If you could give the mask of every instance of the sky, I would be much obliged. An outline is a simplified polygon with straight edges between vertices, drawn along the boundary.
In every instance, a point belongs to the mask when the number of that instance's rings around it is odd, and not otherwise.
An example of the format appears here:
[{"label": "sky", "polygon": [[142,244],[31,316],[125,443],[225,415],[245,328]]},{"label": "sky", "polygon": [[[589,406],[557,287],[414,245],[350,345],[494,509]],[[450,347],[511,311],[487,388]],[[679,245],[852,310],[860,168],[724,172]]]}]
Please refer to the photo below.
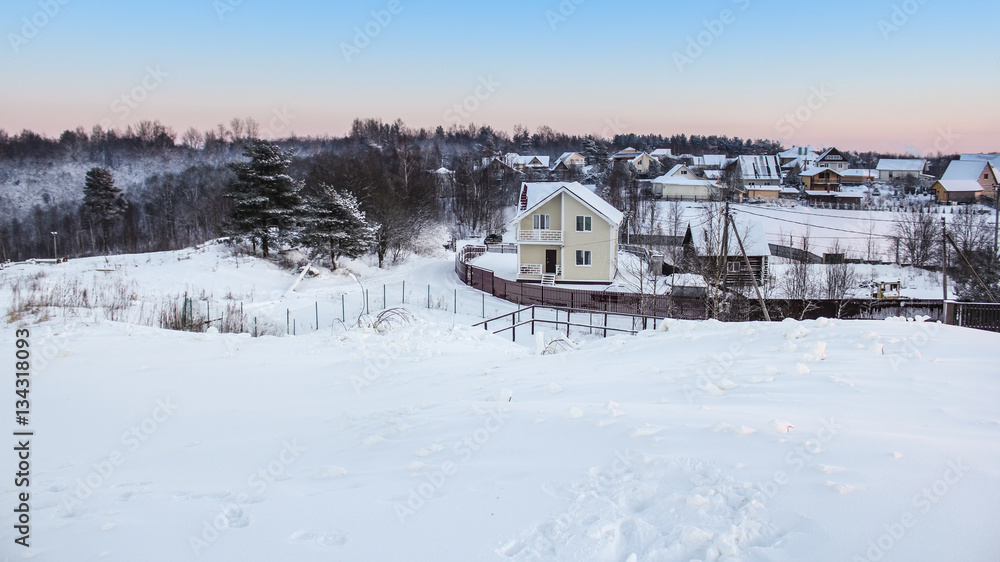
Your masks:
[{"label": "sky", "polygon": [[533,131],[542,125],[571,134],[714,134],[779,140],[786,146],[809,144],[847,149],[918,153],[1000,152],[1000,113],[996,99],[1000,86],[1000,3],[984,0],[847,0],[834,3],[746,0],[668,1],[528,0],[388,0],[337,2],[314,0],[152,0],[148,1],[6,0],[0,6],[0,77],[0,128],[12,134],[26,128],[52,137],[81,125],[123,128],[138,121],[157,119],[181,133],[189,127],[205,130],[236,117],[252,117],[261,124],[263,136],[344,135],[355,118],[401,119],[412,128],[475,124],[511,131],[517,123]]}]

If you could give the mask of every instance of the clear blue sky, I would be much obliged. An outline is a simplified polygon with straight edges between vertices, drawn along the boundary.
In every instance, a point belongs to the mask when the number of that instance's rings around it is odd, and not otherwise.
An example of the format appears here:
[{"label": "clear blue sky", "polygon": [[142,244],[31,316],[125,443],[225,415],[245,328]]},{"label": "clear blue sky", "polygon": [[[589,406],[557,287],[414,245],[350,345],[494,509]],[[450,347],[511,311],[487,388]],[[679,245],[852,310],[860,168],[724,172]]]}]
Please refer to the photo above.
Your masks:
[{"label": "clear blue sky", "polygon": [[414,128],[474,122],[508,130],[519,123],[533,130],[542,125],[573,133],[721,134],[782,140],[787,144],[838,145],[848,149],[1000,151],[1000,34],[1000,7],[996,1],[844,1],[832,3],[717,0],[696,2],[567,0],[443,1],[417,0],[338,2],[311,0],[183,0],[163,1],[5,0],[0,6],[0,74],[0,127],[14,133],[25,127],[56,136],[64,129],[103,123],[118,127],[144,119],[159,119],[181,132],[190,126],[205,129],[236,116],[256,118],[272,134],[344,134],[354,117],[400,118]]}]

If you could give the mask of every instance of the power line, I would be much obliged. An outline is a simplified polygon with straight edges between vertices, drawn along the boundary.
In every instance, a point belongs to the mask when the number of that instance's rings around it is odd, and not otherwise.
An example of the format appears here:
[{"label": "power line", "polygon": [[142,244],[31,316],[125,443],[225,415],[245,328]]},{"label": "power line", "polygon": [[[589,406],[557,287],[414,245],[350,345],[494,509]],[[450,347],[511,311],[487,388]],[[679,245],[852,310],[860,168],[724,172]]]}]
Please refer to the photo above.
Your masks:
[{"label": "power line", "polygon": [[[893,219],[884,219],[860,217],[849,217],[832,215],[820,213],[808,213],[783,209],[768,208],[768,210],[809,216],[820,217],[866,221],[887,222],[894,223],[897,221]],[[744,208],[743,204],[738,207]]]},{"label": "power line", "polygon": [[745,210],[741,210],[741,212],[752,215],[772,220],[805,226],[812,228],[816,228],[852,234],[857,234],[857,231],[843,229],[832,227],[816,225],[787,219],[783,219],[755,213]]}]

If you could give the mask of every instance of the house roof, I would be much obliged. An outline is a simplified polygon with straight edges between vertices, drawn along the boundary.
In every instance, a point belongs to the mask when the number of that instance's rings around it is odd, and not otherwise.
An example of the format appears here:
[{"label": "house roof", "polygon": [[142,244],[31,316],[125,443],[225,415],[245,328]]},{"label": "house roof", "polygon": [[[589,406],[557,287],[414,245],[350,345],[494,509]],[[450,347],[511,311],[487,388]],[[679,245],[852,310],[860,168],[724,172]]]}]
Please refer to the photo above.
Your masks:
[{"label": "house roof", "polygon": [[839,176],[842,176],[842,173],[838,172],[834,169],[822,167],[814,167],[800,173],[800,176],[808,177],[812,177],[817,175],[822,172],[827,171],[831,172]]},{"label": "house roof", "polygon": [[780,153],[779,156],[782,158],[793,158],[809,156],[809,155],[818,156],[820,150],[810,145],[809,146],[803,147],[794,146],[790,149]]},{"label": "house roof", "polygon": [[615,208],[595,193],[596,186],[586,186],[576,182],[539,182],[522,184],[522,190],[526,190],[527,198],[527,208],[518,214],[515,220],[519,220],[531,214],[534,209],[560,193],[567,192],[600,214],[609,222],[617,226],[623,221],[624,217],[623,213]]},{"label": "house roof", "polygon": [[880,159],[876,169],[880,171],[909,171],[922,173],[926,166],[926,159]]},{"label": "house roof", "polygon": [[505,157],[507,164],[511,166],[532,166],[532,162],[537,159],[537,163],[533,166],[548,168],[550,163],[550,156],[530,155],[520,155],[516,153],[507,153]]},{"label": "house roof", "polygon": [[944,180],[972,180],[977,181],[984,172],[986,166],[990,165],[988,161],[982,160],[956,160],[951,162],[941,179]]},{"label": "house roof", "polygon": [[642,152],[632,147],[629,147],[621,151],[620,151],[613,156],[614,159],[633,158],[638,155],[642,154]]},{"label": "house roof", "polygon": [[454,174],[454,171],[450,170],[445,167],[442,167],[434,171],[435,174],[444,175],[450,174]]},{"label": "house roof", "polygon": [[942,179],[935,184],[940,186],[947,192],[979,192],[984,191],[982,187],[976,180],[946,180]]},{"label": "house roof", "polygon": [[774,180],[779,181],[782,179],[780,167],[776,156],[766,155],[742,155],[737,158],[741,171],[743,180]]},{"label": "house roof", "polygon": [[[771,256],[769,245],[767,241],[766,232],[761,222],[751,217],[734,212],[733,217],[746,252],[748,256]],[[713,221],[701,221],[688,224],[692,234],[692,239],[700,253],[704,253],[707,236],[707,227]],[[740,255],[739,245],[735,236],[730,236],[728,255]]]},{"label": "house roof", "polygon": [[724,155],[712,155],[706,154],[706,155],[694,157],[694,166],[715,167],[719,168],[724,167],[729,159]]},{"label": "house roof", "polygon": [[842,152],[835,148],[836,147],[831,147],[822,152],[817,158],[817,161],[821,161],[829,157],[834,154],[840,157],[840,161],[846,161],[847,159]]},{"label": "house roof", "polygon": [[659,158],[672,156],[672,149],[666,149],[660,148],[653,150],[650,154],[651,156]]},{"label": "house roof", "polygon": [[667,174],[651,180],[653,184],[672,185],[705,186],[716,187],[715,182],[709,179],[691,178],[675,175],[681,168],[687,168],[686,166],[679,164],[673,167]]},{"label": "house roof", "polygon": [[960,158],[963,162],[968,160],[977,161],[988,161],[992,163],[994,167],[1000,169],[1000,154],[962,154]]}]

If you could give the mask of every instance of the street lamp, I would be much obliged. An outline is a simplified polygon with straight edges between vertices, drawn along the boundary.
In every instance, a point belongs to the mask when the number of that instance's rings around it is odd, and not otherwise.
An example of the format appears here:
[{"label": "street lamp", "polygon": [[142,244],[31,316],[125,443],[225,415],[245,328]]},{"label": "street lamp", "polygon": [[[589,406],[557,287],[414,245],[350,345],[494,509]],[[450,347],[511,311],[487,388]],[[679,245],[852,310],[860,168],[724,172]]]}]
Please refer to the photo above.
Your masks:
[{"label": "street lamp", "polygon": [[57,238],[58,232],[53,231],[49,233],[53,236],[54,258],[58,263],[57,241]]}]

